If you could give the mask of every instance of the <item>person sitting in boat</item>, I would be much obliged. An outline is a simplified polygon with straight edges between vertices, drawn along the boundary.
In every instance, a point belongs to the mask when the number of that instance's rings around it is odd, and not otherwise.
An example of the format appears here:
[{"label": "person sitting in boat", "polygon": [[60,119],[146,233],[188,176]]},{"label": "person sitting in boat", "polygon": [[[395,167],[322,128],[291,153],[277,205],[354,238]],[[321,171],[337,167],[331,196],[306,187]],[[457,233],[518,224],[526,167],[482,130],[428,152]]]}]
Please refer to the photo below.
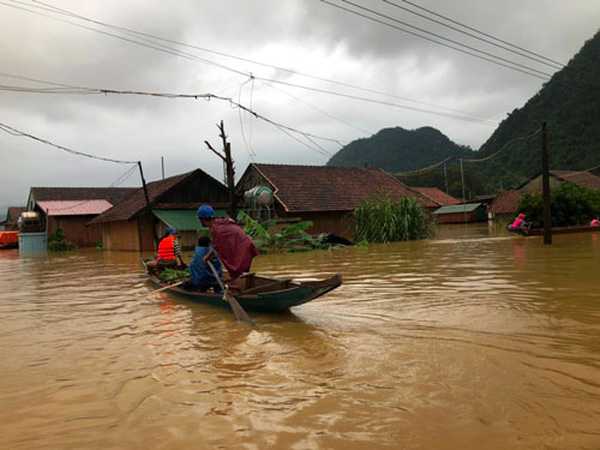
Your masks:
[{"label": "person sitting in boat", "polygon": [[597,217],[590,222],[590,226],[593,227],[600,227],[600,219]]},{"label": "person sitting in boat", "polygon": [[[211,250],[210,243],[210,239],[207,237],[200,237],[198,240],[193,257],[189,266],[191,278],[189,282],[187,282],[182,286],[186,289],[200,291],[204,292],[211,288],[213,288],[215,292],[221,292],[220,286],[214,275],[204,259],[207,253]],[[222,269],[219,261],[216,259],[213,263],[215,270],[220,278],[222,278]]]},{"label": "person sitting in boat", "polygon": [[509,231],[515,231],[526,230],[529,228],[529,224],[525,221],[525,217],[526,217],[524,213],[520,213],[515,219],[509,226]]},{"label": "person sitting in boat", "polygon": [[202,225],[208,228],[211,236],[212,244],[211,250],[204,256],[204,260],[207,261],[215,256],[219,258],[229,273],[231,281],[234,281],[244,273],[249,272],[253,258],[259,254],[251,238],[245,234],[242,228],[233,220],[229,218],[216,218],[213,208],[209,205],[200,205],[197,211],[197,215]]},{"label": "person sitting in boat", "polygon": [[182,256],[181,247],[178,238],[177,230],[170,227],[165,230],[165,233],[158,243],[158,247],[156,259],[156,264],[159,266],[179,266],[185,266]]}]

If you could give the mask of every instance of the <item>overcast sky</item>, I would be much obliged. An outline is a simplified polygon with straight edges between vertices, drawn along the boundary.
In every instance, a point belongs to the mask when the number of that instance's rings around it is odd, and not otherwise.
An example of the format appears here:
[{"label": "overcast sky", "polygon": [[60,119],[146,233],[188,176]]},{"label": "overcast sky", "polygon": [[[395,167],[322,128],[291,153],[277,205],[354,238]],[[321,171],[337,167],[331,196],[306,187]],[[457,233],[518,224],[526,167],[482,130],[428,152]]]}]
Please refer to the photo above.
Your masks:
[{"label": "overcast sky", "polygon": [[[542,88],[543,80],[483,61],[347,13],[317,0],[159,0],[45,1],[50,4],[100,21],[149,33],[165,38],[395,95],[391,97],[357,90],[173,44],[164,44],[186,52],[187,58],[141,46],[73,25],[77,24],[124,36],[114,30],[29,7],[30,11],[11,8],[3,3],[22,6],[32,0],[2,0],[0,7],[0,72],[78,86],[177,93],[212,93],[232,97],[274,121],[344,143],[372,134],[385,127],[400,126],[410,129],[433,125],[458,143],[478,148],[494,131],[496,123]],[[219,144],[215,123],[223,119],[230,138],[239,176],[250,161],[323,165],[329,157],[299,143],[274,126],[243,114],[241,126],[238,110],[220,101],[101,95],[37,94],[0,91],[0,122],[73,149],[119,159],[142,160],[149,181],[160,177],[160,155],[166,158],[167,176],[199,167],[222,180],[222,163],[203,146],[204,139]],[[600,27],[600,2],[593,0],[452,0],[413,0],[420,5],[565,64]],[[74,156],[22,137],[14,137],[0,131],[0,206],[24,204],[30,186],[108,186],[129,167]],[[531,67],[551,73],[556,70],[479,42],[376,0],[352,0],[361,5]],[[197,59],[207,60],[256,76],[446,113],[466,115],[488,122],[472,121],[348,99],[287,86],[269,84]],[[39,87],[47,86],[0,75],[0,85]],[[334,142],[316,141],[332,154],[340,148]],[[30,12],[35,11],[73,22],[68,24]],[[126,185],[135,185],[139,179],[133,176]],[[412,99],[422,103],[411,103],[396,97]],[[330,0],[347,7],[342,0]]]}]

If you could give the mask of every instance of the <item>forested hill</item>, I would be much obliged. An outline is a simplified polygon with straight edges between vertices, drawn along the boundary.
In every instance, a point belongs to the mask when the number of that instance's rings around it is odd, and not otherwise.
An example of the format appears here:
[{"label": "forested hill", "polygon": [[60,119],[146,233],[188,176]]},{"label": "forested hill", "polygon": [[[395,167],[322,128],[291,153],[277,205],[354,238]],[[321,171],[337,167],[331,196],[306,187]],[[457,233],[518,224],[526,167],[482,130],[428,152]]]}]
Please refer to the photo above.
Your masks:
[{"label": "forested hill", "polygon": [[371,137],[356,140],[345,146],[328,161],[327,165],[334,166],[353,166],[362,167],[366,165],[381,168],[393,173],[421,168],[438,162],[452,156],[463,157],[469,157],[473,155],[473,151],[469,148],[455,143],[437,129],[430,127],[424,127],[413,130],[407,130],[400,127],[382,129]]},{"label": "forested hill", "polygon": [[[578,170],[600,165],[600,32],[590,39],[562,70],[556,73],[548,83],[520,109],[515,109],[500,125],[480,150],[482,157],[490,155],[515,138],[527,135],[537,129],[543,121],[547,122],[549,137],[550,165],[555,169],[573,169]],[[505,186],[509,183],[514,185],[541,171],[540,140],[538,136],[527,143],[523,142],[509,146],[497,157],[485,164],[484,174],[493,179],[496,187],[502,179]]]}]

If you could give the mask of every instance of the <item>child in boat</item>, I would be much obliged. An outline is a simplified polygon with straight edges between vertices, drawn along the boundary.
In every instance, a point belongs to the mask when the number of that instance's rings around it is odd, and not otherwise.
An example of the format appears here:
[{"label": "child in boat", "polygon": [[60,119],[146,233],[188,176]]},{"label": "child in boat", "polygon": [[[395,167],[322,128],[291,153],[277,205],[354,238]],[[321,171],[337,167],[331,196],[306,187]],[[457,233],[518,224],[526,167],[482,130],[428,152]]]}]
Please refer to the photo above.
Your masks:
[{"label": "child in boat", "polygon": [[509,227],[510,232],[511,231],[516,231],[526,229],[528,228],[528,224],[525,220],[525,216],[526,217],[524,213],[520,213],[515,219]]},{"label": "child in boat", "polygon": [[[205,291],[212,288],[217,292],[220,292],[220,287],[218,282],[215,278],[210,268],[205,261],[205,256],[211,251],[210,240],[208,237],[199,237],[192,260],[189,267],[191,277],[190,281],[185,283],[183,287],[192,290]],[[220,263],[218,260],[214,260],[213,265],[218,274],[222,279],[222,271]]]},{"label": "child in boat", "polygon": [[597,217],[590,222],[590,226],[593,227],[600,227],[600,219]]}]

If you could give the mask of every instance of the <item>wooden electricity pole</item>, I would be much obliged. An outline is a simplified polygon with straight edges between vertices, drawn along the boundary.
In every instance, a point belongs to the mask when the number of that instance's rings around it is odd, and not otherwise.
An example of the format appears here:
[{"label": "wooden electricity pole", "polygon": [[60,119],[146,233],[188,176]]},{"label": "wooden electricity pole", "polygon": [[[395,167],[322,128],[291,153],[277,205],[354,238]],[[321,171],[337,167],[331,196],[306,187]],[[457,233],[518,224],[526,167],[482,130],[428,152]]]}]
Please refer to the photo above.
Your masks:
[{"label": "wooden electricity pole", "polygon": [[222,141],[223,149],[222,154],[213,148],[211,144],[206,140],[205,143],[209,149],[214,153],[224,162],[226,177],[226,182],[229,193],[229,213],[231,218],[235,219],[237,215],[237,197],[235,191],[235,176],[234,163],[231,154],[231,144],[227,141],[227,137],[225,133],[223,121],[221,120],[217,126],[220,132],[219,136]]},{"label": "wooden electricity pole", "polygon": [[545,121],[542,125],[542,179],[543,199],[544,245],[552,245],[552,231],[551,202],[550,189],[549,166],[548,139],[547,134],[547,125]]}]

